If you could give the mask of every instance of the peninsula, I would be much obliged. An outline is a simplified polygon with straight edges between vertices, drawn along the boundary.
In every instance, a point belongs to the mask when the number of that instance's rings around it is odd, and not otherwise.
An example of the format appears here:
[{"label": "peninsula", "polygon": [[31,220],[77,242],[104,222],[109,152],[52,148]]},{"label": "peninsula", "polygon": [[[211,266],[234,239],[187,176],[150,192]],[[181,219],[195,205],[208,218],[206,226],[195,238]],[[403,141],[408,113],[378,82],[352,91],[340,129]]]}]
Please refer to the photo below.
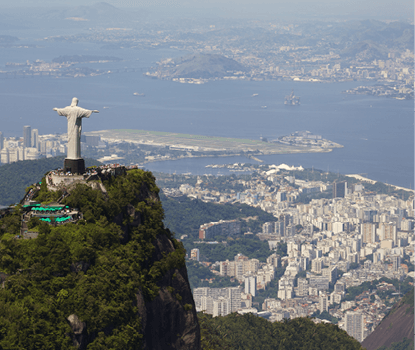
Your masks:
[{"label": "peninsula", "polygon": [[[311,133],[307,132],[296,132],[296,139],[288,143],[286,139],[267,142],[263,140],[257,140],[186,134],[166,132],[125,129],[114,129],[89,132],[84,134],[91,136],[98,136],[104,141],[109,143],[120,142],[127,142],[132,144],[166,148],[172,151],[177,151],[186,152],[179,158],[188,157],[200,157],[212,155],[219,156],[232,156],[241,154],[260,155],[279,154],[302,153],[329,152],[336,148],[340,148],[344,146],[325,139],[318,135],[312,135],[312,137],[318,136],[318,140],[314,140],[309,139]],[[158,160],[162,160],[161,158],[154,159],[146,158],[147,161]],[[164,160],[173,160],[170,158],[168,159],[164,157]]]}]

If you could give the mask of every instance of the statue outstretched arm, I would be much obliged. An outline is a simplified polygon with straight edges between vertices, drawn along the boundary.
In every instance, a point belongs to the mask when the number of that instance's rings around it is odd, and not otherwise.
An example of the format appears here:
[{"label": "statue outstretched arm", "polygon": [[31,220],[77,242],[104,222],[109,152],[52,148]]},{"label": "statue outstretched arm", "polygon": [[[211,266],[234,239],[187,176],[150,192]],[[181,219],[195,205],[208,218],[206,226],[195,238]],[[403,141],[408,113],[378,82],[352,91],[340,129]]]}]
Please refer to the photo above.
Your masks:
[{"label": "statue outstretched arm", "polygon": [[67,114],[67,110],[64,108],[53,108],[54,111],[57,111],[58,115],[63,116],[65,116],[66,118]]},{"label": "statue outstretched arm", "polygon": [[94,110],[91,112],[95,113],[99,113],[99,111],[98,110]]}]

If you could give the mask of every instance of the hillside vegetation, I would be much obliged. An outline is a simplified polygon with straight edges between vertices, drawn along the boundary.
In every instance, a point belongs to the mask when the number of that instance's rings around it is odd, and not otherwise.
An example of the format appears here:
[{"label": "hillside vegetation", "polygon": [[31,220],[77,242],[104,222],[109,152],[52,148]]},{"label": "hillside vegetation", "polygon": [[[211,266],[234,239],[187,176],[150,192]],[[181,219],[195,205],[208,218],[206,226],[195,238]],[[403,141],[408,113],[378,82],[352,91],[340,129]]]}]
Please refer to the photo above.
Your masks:
[{"label": "hillside vegetation", "polygon": [[297,318],[289,321],[272,323],[264,319],[251,314],[241,315],[236,313],[223,317],[217,317],[213,318],[209,315],[205,314],[198,314],[201,331],[202,348],[212,350],[253,350],[329,350],[333,349],[340,350],[363,350],[359,342],[350,336],[344,331],[332,324],[315,324],[310,318]]},{"label": "hillside vegetation", "polygon": [[[76,341],[89,349],[140,349],[143,343],[143,314],[138,312],[138,301],[142,297],[146,304],[155,299],[161,292],[168,293],[182,314],[192,313],[193,303],[184,267],[184,248],[163,225],[163,209],[157,195],[158,191],[151,173],[133,169],[124,176],[112,177],[103,182],[107,190],[107,195],[86,185],[78,185],[65,200],[65,204],[86,214],[84,220],[56,227],[38,221],[39,238],[30,240],[14,239],[19,233],[22,209],[18,206],[14,213],[0,220],[0,271],[8,275],[4,289],[0,289],[0,349],[72,349]],[[68,318],[73,314],[86,325],[80,334],[72,333]],[[155,244],[160,246],[168,242],[170,251],[157,252]],[[46,186],[42,186],[37,198],[48,198]],[[176,332],[168,342],[184,342]],[[192,327],[197,327],[197,322],[192,321]],[[160,285],[162,279],[166,285]],[[162,258],[156,259],[158,253]]]},{"label": "hillside vegetation", "polygon": [[[163,207],[166,215],[165,220],[166,225],[179,236],[183,234],[187,234],[194,239],[198,239],[198,233],[200,225],[211,222],[216,222],[222,220],[228,220],[241,219],[241,230],[244,232],[251,231],[256,233],[262,231],[262,224],[269,221],[278,221],[272,214],[266,212],[259,208],[255,208],[248,205],[239,203],[235,204],[228,204],[206,203],[198,199],[193,200],[187,197],[171,198],[161,194],[160,197],[163,203]],[[242,220],[245,218],[251,218],[248,220]]]},{"label": "hillside vegetation", "polygon": [[[5,206],[19,202],[24,196],[26,187],[41,179],[45,173],[53,169],[62,168],[65,156],[59,156],[61,157],[46,158],[33,161],[31,160],[21,161],[0,166],[0,204]],[[86,166],[98,165],[102,163],[92,159],[85,159]]]}]

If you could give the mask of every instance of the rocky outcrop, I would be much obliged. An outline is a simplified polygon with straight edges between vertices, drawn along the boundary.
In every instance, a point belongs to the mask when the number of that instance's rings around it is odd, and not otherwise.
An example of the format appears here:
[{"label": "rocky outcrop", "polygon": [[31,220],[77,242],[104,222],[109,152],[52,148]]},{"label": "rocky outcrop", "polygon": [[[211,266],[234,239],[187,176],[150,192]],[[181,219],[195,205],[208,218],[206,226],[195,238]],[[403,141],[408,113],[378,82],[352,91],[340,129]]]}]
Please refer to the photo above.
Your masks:
[{"label": "rocky outcrop", "polygon": [[74,346],[79,349],[82,350],[86,349],[87,341],[88,340],[88,336],[86,328],[86,323],[80,321],[77,315],[73,314],[67,318],[67,320],[71,328],[71,333],[69,334],[72,340]]},{"label": "rocky outcrop", "polygon": [[372,333],[363,341],[362,346],[368,350],[375,350],[383,346],[388,347],[393,343],[401,342],[404,338],[413,339],[414,329],[414,305],[413,301],[414,297],[414,291],[412,288],[412,292],[407,293],[404,298],[393,307],[389,313],[376,328],[374,332]]},{"label": "rocky outcrop", "polygon": [[[176,349],[191,350],[200,349],[200,331],[194,302],[188,280],[187,271],[185,265],[181,268],[168,271],[157,284],[160,288],[159,292],[154,300],[147,302],[141,292],[137,292],[137,305],[141,316],[142,330],[144,337],[144,349],[155,350],[165,350]],[[159,235],[157,241],[153,242],[156,248],[152,258],[157,261],[162,259],[163,255],[173,252],[174,248],[172,243],[165,235]]]},{"label": "rocky outcrop", "polygon": [[[182,262],[176,260],[175,266],[182,266],[167,270],[161,278],[157,281],[158,293],[154,298],[149,298],[141,290],[137,290],[136,301],[141,327],[140,331],[143,335],[141,348],[151,350],[174,350],[178,349],[189,350],[200,350],[200,330],[195,306],[188,278],[184,258]],[[114,217],[113,221],[122,229],[121,243],[125,244],[130,240],[133,230],[142,225],[146,219],[145,215],[132,202],[123,207],[120,213]],[[163,229],[152,242],[154,249],[152,256],[146,263],[146,267],[150,270],[152,266],[159,264],[165,264],[166,257],[180,249],[173,242],[173,236],[168,229]],[[71,326],[73,330],[71,336],[73,343],[78,349],[82,349],[97,336],[93,333],[86,334],[86,324],[79,321],[75,315],[71,315],[72,319]],[[134,203],[143,202],[149,205],[160,204],[158,194],[151,190],[148,183],[142,182],[135,196]],[[71,270],[77,272],[81,271],[85,272],[90,266],[82,261],[71,266]],[[107,174],[107,179],[111,179],[111,174]],[[104,330],[105,334],[111,330]]]}]

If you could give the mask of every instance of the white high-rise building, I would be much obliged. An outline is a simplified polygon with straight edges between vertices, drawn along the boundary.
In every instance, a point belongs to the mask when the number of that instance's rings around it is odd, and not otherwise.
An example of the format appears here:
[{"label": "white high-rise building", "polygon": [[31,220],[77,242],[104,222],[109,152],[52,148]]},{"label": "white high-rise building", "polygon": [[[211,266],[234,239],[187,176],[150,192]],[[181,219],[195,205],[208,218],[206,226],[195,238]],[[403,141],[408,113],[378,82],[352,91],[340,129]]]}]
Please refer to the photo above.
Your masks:
[{"label": "white high-rise building", "polygon": [[11,163],[19,161],[19,152],[17,148],[12,148],[10,149],[9,150],[9,163]]},{"label": "white high-rise building", "polygon": [[393,255],[391,258],[393,266],[393,271],[398,271],[400,267],[401,261],[401,260],[400,256],[396,255]]},{"label": "white high-rise building", "polygon": [[9,164],[10,160],[9,159],[9,150],[6,148],[5,148],[0,151],[0,162],[4,164]]},{"label": "white high-rise building", "polygon": [[33,129],[31,132],[31,147],[38,149],[39,147],[39,138],[38,129]]},{"label": "white high-rise building", "polygon": [[256,296],[256,292],[257,280],[256,276],[244,276],[244,293],[246,294],[250,294],[254,297]]},{"label": "white high-rise building", "polygon": [[26,152],[26,148],[24,147],[19,147],[17,148],[18,152],[18,160],[23,161],[21,160],[26,160],[26,156],[25,158]]},{"label": "white high-rise building", "polygon": [[241,291],[239,287],[229,287],[228,289],[227,287],[228,293],[228,298],[230,299],[231,303],[231,312],[236,312],[241,306]]},{"label": "white high-rise building", "polygon": [[322,274],[323,276],[328,278],[330,283],[335,283],[337,279],[337,268],[336,266],[332,266],[324,269],[322,269]]},{"label": "white high-rise building", "polygon": [[194,260],[199,261],[199,249],[197,248],[195,248],[191,250],[191,259]]},{"label": "white high-rise building", "polygon": [[319,274],[321,273],[323,265],[323,262],[321,258],[317,258],[312,260],[312,266],[311,271]]},{"label": "white high-rise building", "polygon": [[228,274],[228,263],[230,262],[226,261],[221,261],[220,264],[220,275],[223,276],[227,276]]},{"label": "white high-rise building", "polygon": [[298,278],[297,282],[298,288],[298,296],[307,296],[308,294],[308,281],[304,278]]},{"label": "white high-rise building", "polygon": [[193,296],[195,303],[196,309],[197,311],[201,310],[201,298],[204,297],[209,296],[210,294],[210,288],[208,287],[201,287],[199,288],[195,288],[193,291]]},{"label": "white high-rise building", "polygon": [[235,264],[235,276],[238,280],[242,280],[244,271],[244,261],[236,261]]},{"label": "white high-rise building", "polygon": [[363,243],[367,244],[370,243],[375,243],[376,241],[376,225],[372,223],[369,222],[361,224],[361,231],[360,231],[363,238]]},{"label": "white high-rise building", "polygon": [[193,296],[195,303],[196,308],[197,312],[202,311],[215,316],[224,315],[234,312],[241,308],[241,290],[239,287],[217,288],[213,288],[205,287],[203,288],[195,288],[193,292]]},{"label": "white high-rise building", "polygon": [[39,159],[39,153],[37,149],[33,147],[29,148],[26,148],[25,151],[25,160],[34,160]]},{"label": "white high-rise building", "polygon": [[213,304],[214,300],[212,297],[208,296],[202,296],[200,300],[201,300],[201,310],[207,313],[212,315],[213,313]]},{"label": "white high-rise building", "polygon": [[0,152],[4,147],[4,137],[2,132],[0,132]]},{"label": "white high-rise building", "polygon": [[213,309],[212,316],[214,317],[221,316],[225,316],[229,314],[230,314],[230,305],[231,303],[229,299],[228,298],[220,297],[218,299],[213,301]]},{"label": "white high-rise building", "polygon": [[329,303],[328,300],[328,296],[326,294],[322,294],[321,296],[320,294],[319,307],[320,313],[324,312],[324,311],[328,312],[328,307]]},{"label": "white high-rise building", "polygon": [[354,312],[350,311],[345,313],[345,322],[346,332],[360,342],[364,341],[364,323],[363,314],[359,312]]}]

